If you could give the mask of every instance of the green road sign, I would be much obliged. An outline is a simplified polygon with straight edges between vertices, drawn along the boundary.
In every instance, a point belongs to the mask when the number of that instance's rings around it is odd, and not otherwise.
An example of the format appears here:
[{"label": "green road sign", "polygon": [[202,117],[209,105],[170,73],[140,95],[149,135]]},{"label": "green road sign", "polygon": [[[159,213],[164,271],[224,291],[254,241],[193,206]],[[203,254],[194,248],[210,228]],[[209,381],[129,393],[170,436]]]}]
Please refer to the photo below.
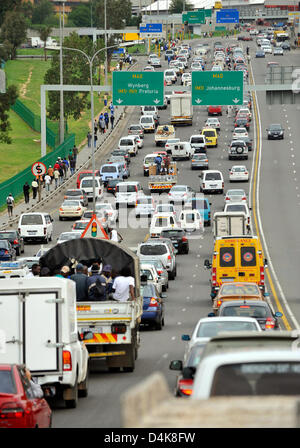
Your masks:
[{"label": "green road sign", "polygon": [[192,73],[192,104],[197,106],[198,105],[243,105],[243,71],[216,71],[198,72],[196,71]]},{"label": "green road sign", "polygon": [[212,17],[212,9],[206,9],[204,10],[205,16],[206,17]]},{"label": "green road sign", "polygon": [[206,23],[205,19],[206,15],[205,14],[205,10],[201,10],[199,11],[190,11],[182,14],[182,22],[183,24],[186,20],[189,24],[204,24]]},{"label": "green road sign", "polygon": [[126,106],[130,105],[137,106],[135,105],[145,106],[149,105],[160,106],[164,105],[164,72],[121,72],[113,72],[113,79],[112,84],[113,98],[112,100],[114,105]]}]

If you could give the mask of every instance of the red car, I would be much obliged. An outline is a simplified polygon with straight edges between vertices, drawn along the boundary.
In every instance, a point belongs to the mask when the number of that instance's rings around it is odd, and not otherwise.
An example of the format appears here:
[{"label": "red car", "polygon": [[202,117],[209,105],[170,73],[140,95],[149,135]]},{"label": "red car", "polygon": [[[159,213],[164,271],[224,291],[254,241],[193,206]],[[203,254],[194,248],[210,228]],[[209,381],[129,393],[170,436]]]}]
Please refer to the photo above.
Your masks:
[{"label": "red car", "polygon": [[208,114],[209,116],[214,115],[222,115],[222,107],[220,106],[208,106]]},{"label": "red car", "polygon": [[11,364],[0,364],[0,428],[47,428],[51,427],[52,416],[52,412],[47,402],[44,398],[32,398],[32,390],[29,382],[25,375],[24,367],[19,365]]}]

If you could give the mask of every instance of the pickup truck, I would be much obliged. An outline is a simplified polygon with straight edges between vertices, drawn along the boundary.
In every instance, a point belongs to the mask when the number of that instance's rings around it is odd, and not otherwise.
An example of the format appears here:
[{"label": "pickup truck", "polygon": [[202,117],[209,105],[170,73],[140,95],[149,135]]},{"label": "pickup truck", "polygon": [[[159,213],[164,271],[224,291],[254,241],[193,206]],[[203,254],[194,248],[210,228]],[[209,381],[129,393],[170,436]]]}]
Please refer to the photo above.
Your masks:
[{"label": "pickup truck", "polygon": [[72,260],[73,265],[79,263],[89,266],[96,260],[101,259],[104,265],[110,264],[116,272],[120,272],[125,266],[129,267],[135,280],[135,301],[120,302],[110,299],[101,302],[88,300],[77,302],[77,320],[78,330],[84,339],[91,361],[98,359],[105,359],[109,371],[118,371],[123,367],[123,371],[130,372],[134,370],[140,342],[139,326],[143,309],[143,299],[140,295],[140,275],[139,258],[132,251],[109,240],[96,238],[82,238],[65,242],[63,250],[59,244],[46,253],[40,260],[41,266],[47,266],[53,273],[64,264],[66,259]]},{"label": "pickup truck", "polygon": [[79,396],[88,396],[89,356],[83,340],[79,336],[76,318],[76,285],[72,280],[55,277],[28,278],[8,279],[2,279],[0,287],[0,329],[4,331],[5,337],[4,351],[0,351],[0,363],[26,364],[32,375],[40,385],[47,397],[50,389],[52,399],[63,399],[67,408],[76,408]]},{"label": "pickup truck", "polygon": [[[170,162],[169,170],[169,174],[162,174],[156,175],[156,164],[149,166],[149,176],[148,187],[151,193],[164,192],[168,192],[173,186],[177,184],[177,166],[176,162]],[[162,168],[165,166],[162,164]]]},{"label": "pickup truck", "polygon": [[156,146],[163,146],[166,144],[167,140],[171,138],[175,138],[175,130],[173,125],[160,125],[159,127],[158,125],[155,135],[155,142]]}]

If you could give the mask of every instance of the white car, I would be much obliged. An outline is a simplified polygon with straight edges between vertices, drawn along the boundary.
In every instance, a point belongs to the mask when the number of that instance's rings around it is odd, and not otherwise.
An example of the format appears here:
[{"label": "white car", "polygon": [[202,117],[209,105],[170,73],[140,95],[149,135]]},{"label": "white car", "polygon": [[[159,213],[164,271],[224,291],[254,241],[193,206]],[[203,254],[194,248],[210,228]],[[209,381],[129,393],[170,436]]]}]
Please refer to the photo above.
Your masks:
[{"label": "white car", "polygon": [[96,214],[100,212],[101,211],[106,212],[108,221],[109,223],[115,225],[118,220],[119,215],[118,210],[114,209],[111,203],[105,203],[107,202],[102,203],[96,202],[95,205],[95,210]]},{"label": "white car", "polygon": [[194,71],[203,71],[202,66],[201,64],[197,62],[193,62],[191,65],[191,70]]},{"label": "white car", "polygon": [[135,137],[137,142],[138,146],[139,149],[143,147],[144,143],[144,138],[137,134],[136,135],[134,134],[129,134],[133,137]]},{"label": "white car", "polygon": [[86,209],[86,207],[84,207],[82,202],[78,200],[65,200],[61,205],[59,209],[59,220],[61,220],[69,218],[81,218]]},{"label": "white car", "polygon": [[211,128],[215,128],[218,131],[220,131],[220,120],[219,122],[218,118],[212,117],[208,117],[205,123],[205,127]]},{"label": "white car", "polygon": [[143,127],[145,133],[146,132],[155,132],[155,127],[156,129],[154,117],[151,115],[144,115],[142,116],[141,116],[139,124]]},{"label": "white car", "polygon": [[147,282],[151,283],[155,285],[160,295],[162,292],[162,282],[158,273],[154,265],[149,263],[146,262],[148,261],[141,261],[140,264],[140,274],[142,275],[146,275],[147,277]]},{"label": "white car", "polygon": [[154,212],[155,208],[154,202],[152,196],[148,195],[144,195],[137,198],[135,210],[135,215],[136,217],[147,216],[152,216]]},{"label": "white car", "polygon": [[180,138],[169,138],[171,139],[167,139],[165,146],[165,150],[167,153],[171,153],[172,152],[172,148],[174,144],[176,144],[180,142]]},{"label": "white car", "polygon": [[203,231],[204,228],[203,223],[201,216],[201,215],[198,210],[194,209],[192,210],[182,210],[179,216],[179,220],[178,221],[181,228],[188,232],[199,231]]},{"label": "white car", "polygon": [[181,79],[181,84],[186,86],[187,85],[192,85],[188,83],[191,83],[191,74],[189,73],[183,73]]},{"label": "white car", "polygon": [[153,66],[149,65],[145,67],[144,67],[143,71],[145,71],[154,72],[155,70],[155,68]]},{"label": "white car", "polygon": [[221,171],[217,170],[206,170],[201,173],[199,177],[200,177],[200,192],[206,193],[207,192],[211,193],[214,192],[218,192],[223,193],[224,189],[224,179]]},{"label": "white car", "polygon": [[57,240],[57,244],[60,244],[65,242],[71,240],[75,239],[80,238],[81,234],[81,232],[62,232],[58,238]]},{"label": "white car", "polygon": [[174,69],[168,69],[164,71],[164,77],[167,78],[171,78],[173,83],[175,83],[177,79],[177,77],[176,73]]},{"label": "white car", "polygon": [[222,67],[219,65],[213,65],[211,69],[211,71],[222,71]]},{"label": "white car", "polygon": [[179,226],[173,213],[169,213],[165,212],[166,213],[154,214],[152,217],[150,225],[150,237],[153,238],[159,237],[163,228],[170,228],[179,227]]},{"label": "white car", "polygon": [[149,55],[148,60],[148,64],[152,64],[151,63],[153,59],[157,59],[157,54],[153,53]]},{"label": "white car", "polygon": [[233,140],[235,139],[239,139],[241,137],[248,137],[248,132],[246,128],[242,127],[236,127],[234,131],[232,136]]},{"label": "white car", "polygon": [[262,45],[261,48],[265,53],[272,54],[272,48],[273,47],[269,46]]},{"label": "white car", "polygon": [[249,207],[248,206],[245,202],[239,202],[241,203],[235,202],[237,203],[231,203],[225,204],[224,211],[225,213],[232,212],[239,212],[245,213],[247,219],[247,223],[248,227],[249,228],[251,220]]},{"label": "white car", "polygon": [[229,171],[229,180],[230,182],[239,181],[243,181],[248,182],[249,178],[249,172],[246,166],[244,165],[234,165]]},{"label": "white car", "polygon": [[193,190],[190,186],[186,185],[174,185],[170,190],[168,194],[169,198],[170,203],[183,203],[192,196]]},{"label": "white car", "polygon": [[90,219],[86,219],[88,220],[79,220],[75,221],[72,227],[72,232],[80,232],[81,235],[86,228],[90,221]]},{"label": "white car", "polygon": [[160,203],[156,205],[154,212],[154,214],[172,213],[174,216],[176,220],[177,216],[177,215],[174,204],[168,203]]},{"label": "white car", "polygon": [[240,202],[244,202],[247,203],[247,196],[245,190],[241,189],[228,189],[224,197],[225,204],[228,203]]},{"label": "white car", "polygon": [[157,58],[152,58],[151,63],[150,61],[151,66],[156,67],[161,67],[161,63],[160,59],[156,57]]}]

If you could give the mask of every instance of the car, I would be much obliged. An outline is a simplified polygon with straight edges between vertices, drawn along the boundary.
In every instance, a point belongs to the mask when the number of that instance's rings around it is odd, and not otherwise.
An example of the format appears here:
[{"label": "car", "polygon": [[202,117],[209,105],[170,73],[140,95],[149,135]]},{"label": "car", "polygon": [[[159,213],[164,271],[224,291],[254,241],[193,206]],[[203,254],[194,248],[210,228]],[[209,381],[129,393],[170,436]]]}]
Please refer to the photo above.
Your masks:
[{"label": "car", "polygon": [[81,235],[86,228],[90,221],[90,219],[85,219],[87,220],[79,220],[75,221],[73,225],[72,226],[71,231],[74,232],[80,232]]},{"label": "car", "polygon": [[183,73],[181,79],[181,85],[187,86],[191,85],[191,79],[192,81],[191,74],[189,73]]},{"label": "car", "polygon": [[36,398],[36,394],[32,385],[28,379],[24,366],[17,364],[0,364],[0,428],[50,428],[52,425],[52,412],[45,398]]},{"label": "car", "polygon": [[155,53],[151,53],[148,58],[148,64],[151,64],[152,60],[157,58],[157,55]]},{"label": "car", "polygon": [[238,127],[234,129],[232,136],[233,140],[236,139],[240,139],[238,138],[242,136],[244,137],[248,137],[248,132],[246,128],[244,127]]},{"label": "car", "polygon": [[64,200],[59,209],[59,220],[62,220],[70,218],[77,218],[82,216],[86,209],[87,208],[83,206],[83,203],[79,200]]},{"label": "car", "polygon": [[265,58],[265,51],[261,50],[257,50],[259,51],[256,51],[255,57],[258,58]]},{"label": "car", "polygon": [[257,300],[248,300],[237,300],[230,302],[225,302],[220,306],[218,316],[223,318],[236,316],[239,317],[251,317],[256,319],[260,326],[262,330],[275,330],[279,328],[279,318],[284,315],[280,312],[276,312],[274,313],[270,306],[266,301]]},{"label": "car", "polygon": [[154,258],[158,258],[162,263],[167,270],[168,274],[170,280],[174,280],[177,274],[176,257],[174,246],[172,244],[171,240],[167,239],[153,238],[155,239],[150,238],[145,242],[139,244],[137,248],[137,254],[139,257],[142,256],[146,259],[147,258],[153,259]]},{"label": "car", "polygon": [[218,147],[218,134],[216,129],[214,128],[208,128],[204,127],[201,132],[202,133],[200,134],[205,136],[205,144],[208,148],[208,146]]},{"label": "car", "polygon": [[97,177],[89,176],[87,177],[83,177],[80,182],[80,189],[84,189],[87,195],[89,201],[91,200],[92,202],[93,198],[94,191],[95,189],[95,199],[99,198],[103,196],[103,184],[101,178],[102,177]]},{"label": "car", "polygon": [[80,238],[81,234],[80,232],[62,232],[58,238],[57,239],[57,244],[60,244],[67,241],[74,239]]},{"label": "car", "polygon": [[219,122],[218,118],[212,117],[208,117],[205,123],[205,127],[211,128],[215,128],[219,133],[220,131],[220,126],[221,128],[220,121]]},{"label": "car", "polygon": [[140,124],[133,124],[128,127],[128,135],[134,134],[132,135],[138,135],[143,138],[144,138],[144,130]]},{"label": "car", "polygon": [[276,55],[282,55],[283,57],[284,52],[282,47],[276,47],[273,49],[273,53],[274,57]]},{"label": "car", "polygon": [[169,286],[169,282],[168,273],[166,269],[160,259],[153,259],[149,258],[145,259],[141,255],[139,258],[141,263],[145,262],[146,263],[154,266],[160,278],[162,286],[162,291],[166,291],[167,290]]},{"label": "car", "polygon": [[291,48],[289,43],[287,42],[282,42],[280,45],[283,50],[288,50],[289,52]]},{"label": "car", "polygon": [[9,241],[10,240],[2,239],[4,240],[0,240],[0,261],[15,261],[16,259],[16,251],[12,245]]},{"label": "car", "polygon": [[191,70],[194,71],[203,71],[202,66],[202,64],[198,62],[193,62],[191,65]]},{"label": "car", "polygon": [[183,204],[192,194],[194,190],[189,186],[187,185],[179,185],[177,184],[170,189],[168,193],[169,200],[171,204],[179,203]]},{"label": "car", "polygon": [[248,150],[248,151],[252,151],[252,139],[248,136],[249,137],[241,136],[239,137],[239,141],[242,141],[246,143]]},{"label": "car", "polygon": [[[107,229],[109,225],[108,216],[107,212],[104,210],[101,209],[95,212],[97,218],[101,224],[103,228],[103,229]],[[86,210],[83,215],[82,218],[83,221],[89,220],[89,223],[94,214],[94,211],[92,210]]]},{"label": "car", "polygon": [[173,50],[166,50],[165,55],[165,60],[169,60],[168,59],[169,56],[171,60],[174,59],[175,55]]},{"label": "car", "polygon": [[244,165],[236,165],[232,166],[229,172],[229,180],[230,182],[239,181],[243,181],[248,182],[249,178],[249,173],[247,167]]},{"label": "car", "polygon": [[31,240],[43,240],[47,244],[52,240],[53,230],[53,219],[48,212],[31,212],[27,213],[21,213],[18,224],[18,230],[20,235],[24,240],[24,242]]},{"label": "car", "polygon": [[274,61],[270,61],[267,63],[267,67],[278,66],[280,65],[279,62]]},{"label": "car", "polygon": [[248,203],[247,202],[247,196],[245,190],[241,189],[228,189],[224,197],[225,203],[242,202]]},{"label": "car", "polygon": [[141,185],[139,181],[134,181],[130,182],[126,181],[127,182],[118,183],[116,186],[116,208],[125,207],[131,206],[135,207],[136,203],[138,197],[144,195],[143,190]]},{"label": "car", "polygon": [[264,51],[265,54],[272,54],[272,47],[269,45],[261,45],[261,50]]},{"label": "car", "polygon": [[281,124],[271,124],[267,130],[266,128],[267,134],[267,136],[268,140],[279,139],[284,139],[284,129]]},{"label": "car", "polygon": [[153,58],[151,61],[151,66],[156,67],[161,67],[161,62],[159,58]]},{"label": "car", "polygon": [[228,150],[228,158],[229,160],[234,159],[248,159],[248,147],[245,141],[238,139],[239,140],[234,140],[232,141]]},{"label": "car", "polygon": [[44,255],[51,249],[53,248],[51,247],[45,247],[42,245],[35,255],[35,257],[40,258]]},{"label": "car", "polygon": [[171,80],[171,84],[175,83],[177,81],[177,77],[176,72],[174,69],[168,69],[164,71],[164,78],[168,85],[168,81],[169,79]]},{"label": "car", "polygon": [[16,251],[16,255],[18,256],[22,253],[24,253],[24,241],[22,237],[20,235],[18,230],[7,230],[3,231],[0,231],[0,241],[3,240],[8,240]]},{"label": "car", "polygon": [[170,203],[157,203],[155,207],[154,214],[156,214],[160,215],[164,213],[169,213],[173,214],[173,215],[176,220],[177,215],[174,204]]},{"label": "car", "polygon": [[188,349],[184,355],[183,361],[179,360],[172,360],[169,366],[170,370],[178,371],[180,372],[177,377],[174,392],[175,397],[188,397],[192,395],[193,387],[194,376],[198,365],[201,359],[201,355],[206,345],[206,342],[197,342]]},{"label": "car", "polygon": [[146,260],[143,260],[140,264],[140,277],[142,282],[142,276],[145,276],[145,281],[147,277],[147,281],[148,285],[150,283],[156,286],[157,289],[159,294],[163,293],[162,292],[162,281],[157,271],[155,266],[152,264],[148,264]]},{"label": "car", "polygon": [[135,210],[135,215],[136,217],[147,216],[152,216],[154,212],[155,208],[155,205],[153,199],[151,195],[145,195],[137,198]]},{"label": "car", "polygon": [[119,179],[108,179],[107,186],[106,184],[106,189],[108,193],[112,193],[114,196],[116,192],[116,188],[117,184],[121,183],[123,181]]},{"label": "car", "polygon": [[163,212],[159,213],[154,213],[151,220],[150,227],[150,235],[152,238],[156,238],[160,236],[162,229],[168,227],[177,227],[178,225],[176,217],[173,212]]},{"label": "car", "polygon": [[203,231],[203,223],[201,215],[197,209],[195,209],[189,210],[185,209],[180,212],[178,222],[181,228],[183,228],[186,232]]},{"label": "car", "polygon": [[173,227],[169,228],[163,228],[160,235],[161,238],[168,238],[171,240],[174,247],[177,251],[178,254],[188,254],[189,252],[189,243],[184,229],[180,227]]},{"label": "car", "polygon": [[192,170],[196,169],[207,170],[209,169],[209,163],[208,158],[206,154],[199,154],[197,153],[193,155],[191,159],[191,168]]},{"label": "car", "polygon": [[150,72],[154,72],[155,70],[155,68],[153,66],[149,65],[148,65],[142,69],[144,70],[142,71]]},{"label": "car", "polygon": [[22,265],[22,264],[26,266],[30,269],[31,269],[33,264],[38,264],[39,262],[39,257],[34,256],[32,257],[24,257],[18,258],[18,262]]},{"label": "car", "polygon": [[205,193],[209,193],[216,192],[223,193],[224,189],[224,179],[222,174],[221,171],[217,170],[206,170],[201,173],[200,178],[200,192]]},{"label": "car", "polygon": [[245,117],[237,116],[234,126],[237,128],[243,127],[249,130],[250,126],[250,121]]},{"label": "car", "polygon": [[140,119],[140,124],[144,130],[144,132],[150,132],[154,133],[155,131],[156,126],[154,118],[152,115],[142,115]]},{"label": "car", "polygon": [[189,208],[198,210],[201,216],[205,226],[210,226],[211,224],[211,211],[210,206],[211,204],[208,199],[203,197],[203,196],[198,197],[200,196],[195,195],[193,198],[189,198],[185,204],[185,208]]},{"label": "car", "polygon": [[[136,135],[128,135],[130,136],[125,136],[120,138],[118,146],[120,149],[124,149],[128,152],[130,156],[136,156],[138,153],[139,145],[139,143],[138,139]],[[143,139],[140,140],[143,141]]]},{"label": "car", "polygon": [[164,325],[164,313],[165,315],[164,306],[164,298],[166,298],[166,294],[159,294],[159,293],[155,285],[150,283],[145,284],[141,284],[140,289],[141,294],[143,297],[143,312],[141,318],[141,326],[146,324],[151,326],[157,330],[161,330]]},{"label": "car", "polygon": [[250,300],[263,301],[268,294],[269,293],[263,293],[256,283],[246,282],[229,282],[221,285],[216,296],[213,299],[213,310],[215,315],[217,315],[221,305],[228,302],[232,302],[236,300]]},{"label": "car", "polygon": [[214,106],[210,105],[207,110],[208,112],[208,116],[215,115],[221,115],[222,117],[222,107],[220,106]]},{"label": "car", "polygon": [[88,198],[86,192],[82,189],[68,189],[64,195],[64,200],[78,200],[82,202],[85,207],[89,206],[88,205]]},{"label": "car", "polygon": [[95,211],[97,215],[99,213],[104,211],[108,221],[108,225],[113,225],[113,226],[118,222],[119,216],[118,210],[117,210],[113,207],[111,203],[107,202],[96,202],[95,205]]},{"label": "car", "polygon": [[[213,316],[202,318],[198,321],[194,328],[193,332],[191,336],[186,334],[182,335],[182,340],[189,341],[188,346],[189,348],[196,342],[205,342],[221,333],[226,331],[230,332],[239,331],[237,332],[246,331],[259,331],[259,327],[253,318],[248,316],[236,317],[238,316],[223,316],[219,315],[217,316]],[[265,302],[258,302],[261,303],[267,303]]]},{"label": "car", "polygon": [[206,140],[205,135],[197,134],[193,134],[195,135],[191,135],[190,138],[189,142],[195,154],[199,153],[206,154]]},{"label": "car", "polygon": [[241,212],[245,213],[247,220],[247,224],[249,229],[250,223],[250,210],[248,206],[245,202],[233,202],[231,203],[226,203],[224,207],[224,212]]},{"label": "car", "polygon": [[[80,184],[81,180],[85,177],[89,177],[93,176],[93,170],[83,170],[78,173],[76,181],[76,185],[77,189],[80,189]],[[100,175],[99,170],[95,170],[95,175],[96,177],[100,177]]]}]

